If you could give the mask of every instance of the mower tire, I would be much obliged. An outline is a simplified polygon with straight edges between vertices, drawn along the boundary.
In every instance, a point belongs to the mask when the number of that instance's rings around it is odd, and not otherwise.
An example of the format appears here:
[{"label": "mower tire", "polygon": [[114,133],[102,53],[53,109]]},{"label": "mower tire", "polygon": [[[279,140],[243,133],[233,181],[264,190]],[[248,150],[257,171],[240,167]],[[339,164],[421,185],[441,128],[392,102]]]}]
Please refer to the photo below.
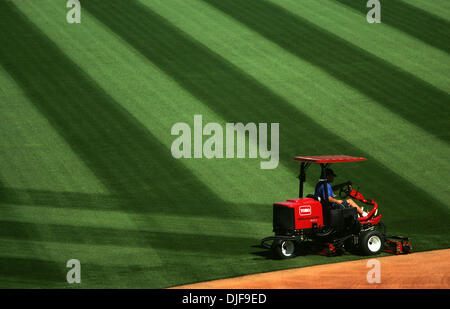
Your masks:
[{"label": "mower tire", "polygon": [[370,230],[368,231],[364,231],[360,233],[359,240],[359,247],[363,255],[376,255],[380,253],[382,251],[384,242],[383,234],[379,231],[375,230]]},{"label": "mower tire", "polygon": [[286,259],[295,257],[296,242],[295,244],[295,242],[291,240],[286,240],[278,239],[273,241],[272,248],[276,256],[281,259]]}]

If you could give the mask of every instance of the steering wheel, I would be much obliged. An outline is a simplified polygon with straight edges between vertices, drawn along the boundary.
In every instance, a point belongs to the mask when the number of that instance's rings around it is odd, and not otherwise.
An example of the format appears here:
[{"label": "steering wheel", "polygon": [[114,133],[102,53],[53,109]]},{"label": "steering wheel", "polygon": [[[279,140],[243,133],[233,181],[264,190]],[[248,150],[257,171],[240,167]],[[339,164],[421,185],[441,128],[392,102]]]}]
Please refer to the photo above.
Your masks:
[{"label": "steering wheel", "polygon": [[349,196],[352,189],[352,184],[347,184],[341,188],[338,194],[340,198],[344,199],[348,197]]}]

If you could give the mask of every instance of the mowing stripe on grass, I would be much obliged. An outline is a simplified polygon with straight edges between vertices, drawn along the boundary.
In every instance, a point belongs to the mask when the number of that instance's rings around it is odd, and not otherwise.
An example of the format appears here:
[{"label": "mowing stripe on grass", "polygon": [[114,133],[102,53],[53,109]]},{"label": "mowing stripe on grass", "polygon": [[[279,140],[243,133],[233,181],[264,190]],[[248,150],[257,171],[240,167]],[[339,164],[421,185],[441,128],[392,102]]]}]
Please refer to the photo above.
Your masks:
[{"label": "mowing stripe on grass", "polygon": [[[0,231],[0,246],[19,250],[24,243],[43,246],[35,255],[26,255],[19,264],[28,260],[37,267],[42,263],[50,268],[60,267],[59,262],[69,253],[82,249],[82,257],[87,259],[87,287],[158,287],[291,267],[296,267],[331,262],[324,257],[308,256],[280,263],[267,259],[267,251],[256,248],[260,238],[270,233],[270,220],[265,209],[261,215],[260,205],[250,204],[245,216],[237,209],[243,205],[227,203],[199,181],[204,180],[185,171],[185,164],[173,164],[166,145],[124,106],[133,104],[132,98],[124,104],[110,95],[91,74],[86,74],[78,63],[84,57],[69,60],[68,56],[12,6],[0,4],[0,15],[5,14],[5,21],[0,26],[18,34],[15,38],[7,34],[5,39],[12,48],[0,46],[0,62],[22,87],[32,102],[41,108],[42,113],[49,117],[56,129],[103,182],[112,195],[20,189],[0,186],[7,196],[1,203],[4,208]],[[306,117],[288,102],[261,85],[240,68],[229,63],[156,15],[135,11],[134,1],[129,4],[111,1],[114,6],[111,16],[99,18],[104,24],[120,24],[110,28],[150,60],[151,52],[145,49],[156,49],[154,57],[159,68],[167,61],[180,68],[162,71],[179,82],[181,76],[199,83],[199,88],[206,87],[206,95],[196,95],[190,83],[186,89],[207,104],[217,103],[220,107],[211,107],[227,120],[242,119],[243,122],[270,119],[272,113],[291,130],[283,139],[290,145],[283,162],[285,166],[292,166],[292,151],[328,151],[349,150],[358,155],[365,155],[359,149]],[[407,232],[420,225],[426,238],[420,249],[435,246],[436,240],[434,233],[448,230],[446,207],[412,184],[407,182],[377,161],[371,160],[368,164],[355,169],[349,164],[350,174],[373,184],[372,193],[385,194],[382,201],[392,209],[382,208],[388,221],[400,216],[405,219],[394,228]],[[74,126],[59,120],[62,116],[53,105],[62,105],[61,111],[77,106]],[[92,209],[112,210],[114,215],[96,223]],[[22,258],[25,252],[15,255],[13,251],[1,262],[15,264],[14,257]],[[65,209],[68,214],[87,215],[79,221],[61,217]],[[1,283],[8,281],[17,286],[21,273],[12,281],[16,273],[12,272]],[[51,218],[33,218],[40,210]],[[240,182],[233,173],[225,173],[224,177]],[[337,261],[358,258],[354,256],[343,256],[332,260]],[[213,196],[210,200],[190,196],[202,194]],[[76,93],[77,99],[62,99],[69,93]],[[300,146],[297,134],[304,134],[305,139]],[[135,143],[150,145],[146,152]],[[27,38],[27,46],[16,42],[21,38]],[[41,232],[29,236],[22,229]],[[122,215],[129,221],[114,224]],[[25,274],[24,279],[36,280],[37,276]],[[245,182],[246,194],[261,194],[251,191]],[[231,100],[236,110],[230,110],[226,104]],[[158,202],[165,204],[149,208],[148,204]],[[43,247],[51,252],[50,257],[43,255]],[[26,48],[32,48],[35,55],[27,55]],[[89,149],[84,148],[87,142],[96,143]],[[65,33],[61,33],[61,40],[71,38]],[[110,53],[115,57],[122,57],[128,54]],[[258,226],[259,218],[264,218],[267,222]],[[19,59],[7,55],[7,51],[16,54]],[[83,133],[77,133],[75,129],[79,124]],[[47,97],[42,93],[47,90],[53,94]],[[211,78],[220,85],[204,81]],[[389,187],[394,183],[401,183],[401,187]],[[368,175],[358,174],[368,168]],[[117,83],[121,79],[113,77],[111,81]],[[56,205],[62,209],[53,209],[48,205]],[[172,176],[187,177],[184,181]],[[160,115],[155,107],[155,119]],[[162,171],[169,168],[169,176]],[[195,203],[209,201],[208,205]],[[128,26],[130,31],[119,29]],[[227,91],[218,91],[221,86]],[[155,174],[141,176],[147,172]],[[34,79],[28,73],[35,73]],[[209,218],[208,224],[201,224]],[[187,54],[182,55],[176,48]],[[117,247],[117,255],[112,254]],[[32,61],[25,61],[28,56]]]},{"label": "mowing stripe on grass", "polygon": [[[70,208],[66,206],[39,205],[34,204],[28,205],[23,203],[15,204],[9,204],[0,199],[2,203],[1,219],[6,221],[27,223],[63,225],[68,226],[130,230],[150,232],[156,232],[161,231],[163,226],[165,232],[177,233],[184,232],[192,234],[216,235],[220,236],[229,235],[231,229],[233,232],[233,236],[247,236],[256,235],[262,231],[272,230],[272,222],[266,221],[245,220],[245,225],[243,221],[238,219],[232,220],[225,218],[217,218],[193,216],[142,214],[128,214],[126,217],[124,212],[112,209],[96,210],[88,206],[85,208]],[[150,216],[152,221],[157,222],[159,224],[145,225],[138,227],[133,223],[148,220],[147,216]]]},{"label": "mowing stripe on grass", "polygon": [[407,0],[409,5],[441,18],[447,21],[448,22],[450,22],[450,16],[447,14],[450,10],[450,3],[446,0],[435,0],[431,1],[423,0]]},{"label": "mowing stripe on grass", "polygon": [[[79,242],[57,241],[39,238],[29,239],[22,239],[20,236],[16,238],[7,236],[0,238],[0,246],[10,250],[1,253],[0,256],[6,258],[11,258],[16,257],[25,259],[28,257],[33,258],[39,258],[52,260],[59,263],[58,269],[66,270],[66,262],[70,259],[75,258],[79,259],[81,263],[98,263],[107,266],[123,265],[138,266],[154,266],[162,267],[163,265],[155,250],[149,246],[145,248],[134,246],[126,246],[114,244],[91,244]],[[25,248],[32,245],[35,250],[35,255],[31,255]],[[51,257],[45,252],[53,252]],[[95,273],[102,274],[99,268]]]},{"label": "mowing stripe on grass", "polygon": [[[0,29],[10,29],[0,39],[0,63],[21,87],[28,97],[80,157],[110,191],[129,200],[126,204],[118,203],[113,206],[120,209],[130,209],[137,213],[144,211],[194,215],[228,217],[232,211],[227,204],[219,199],[178,162],[171,158],[169,150],[160,143],[131,116],[109,97],[72,62],[68,59],[33,25],[9,2],[1,1],[0,10],[5,17],[0,19]],[[45,237],[59,239],[74,237],[73,230],[62,227],[60,231],[45,225],[25,225],[15,222],[8,224],[10,231],[1,229],[12,237],[16,234],[23,239]],[[183,239],[178,234],[164,233],[134,233],[132,238],[126,238],[127,245],[151,246],[153,240],[156,244],[165,243],[170,244]],[[27,236],[20,232],[22,228],[37,228],[42,230]],[[92,236],[80,232],[83,237],[77,238],[80,243],[87,243]],[[145,222],[135,222],[138,226],[155,224],[150,217],[145,217]],[[34,38],[24,44],[23,36]],[[152,258],[148,256],[148,263],[152,264]],[[120,234],[112,233],[120,239]],[[112,243],[118,239],[109,239]],[[68,234],[58,234],[62,231]],[[210,205],[214,206],[213,213]]]},{"label": "mowing stripe on grass", "polygon": [[0,280],[0,288],[10,288],[18,285],[22,288],[53,288],[56,286],[63,286],[65,282],[65,274],[58,271],[64,268],[64,265],[56,262],[30,258],[6,257],[0,257],[0,276],[3,280]]},{"label": "mowing stripe on grass", "polygon": [[[35,257],[31,258],[11,257],[0,257],[0,275],[2,279],[0,282],[0,288],[11,288],[11,286],[18,286],[21,288],[109,288],[119,288],[140,287],[145,286],[149,288],[158,288],[149,281],[147,274],[151,273],[153,278],[164,281],[160,267],[148,265],[131,265],[126,263],[119,265],[108,265],[89,262],[86,262],[81,265],[81,283],[69,285],[66,280],[66,273],[60,274],[54,271],[58,269],[69,270],[64,264],[54,260],[42,259]],[[131,271],[133,276],[123,276]]]},{"label": "mowing stripe on grass", "polygon": [[[15,4],[55,45],[106,92],[110,96],[131,114],[165,146],[169,149],[175,137],[170,134],[172,125],[180,121],[192,124],[194,114],[202,114],[204,123],[213,122],[225,125],[226,121],[179,85],[157,67],[150,62],[137,51],[87,12],[83,11],[83,22],[75,26],[67,24],[61,17],[65,15],[65,8],[54,2],[24,0]],[[296,191],[296,183],[282,191],[277,185],[285,180],[286,170],[282,165],[274,170],[267,170],[261,173],[259,159],[228,159],[218,160],[198,159],[194,160],[180,159],[184,166],[188,169],[222,200],[235,204],[242,203],[242,207],[234,209],[246,216],[254,211],[246,208],[244,204],[259,204],[266,207],[273,201],[288,196]],[[231,177],[216,177],[220,175],[244,175],[253,180],[244,186]],[[258,194],[247,194],[248,191],[259,191]],[[66,189],[68,191],[79,191]]]},{"label": "mowing stripe on grass", "polygon": [[[0,240],[0,287],[6,278],[13,276],[16,279],[14,284],[10,286],[17,286],[17,282],[33,280],[40,278],[43,284],[48,281],[53,283],[64,278],[65,275],[63,267],[51,267],[55,265],[41,264],[39,269],[30,268],[29,259],[21,260],[14,259],[4,261],[2,257],[6,252],[11,252],[12,248],[9,246],[2,246]],[[0,235],[5,228],[8,229],[7,234],[15,234],[20,235],[27,240],[35,238],[39,239],[43,236],[42,231],[37,225],[30,225],[26,226],[14,223],[12,226],[7,224],[6,226],[0,225]],[[52,253],[45,251],[40,253],[41,246],[38,244],[34,244],[27,241],[22,244],[21,249],[29,257],[33,257],[40,256],[47,259],[51,257]],[[0,215],[4,215],[5,213],[4,205],[0,200]],[[0,178],[0,194],[3,187],[2,177]],[[14,235],[12,238],[17,239]],[[11,212],[15,212],[13,208]]]},{"label": "mowing stripe on grass", "polygon": [[[162,145],[130,115],[109,97],[32,24],[9,2],[1,2],[0,7],[5,16],[0,23],[2,29],[9,27],[10,32],[1,37],[0,52],[0,63],[21,87],[28,97],[66,140],[76,154],[80,156],[114,196],[124,197],[126,203],[119,202],[111,206],[117,209],[131,210],[136,213],[158,212],[169,214],[227,218],[237,209],[220,200],[181,165],[170,156],[170,152]],[[94,246],[97,241],[125,244],[129,246],[148,247],[156,246],[158,254],[163,261],[174,261],[174,272],[183,268],[187,275],[201,263],[219,258],[223,243],[229,245],[229,254],[248,255],[249,245],[258,243],[259,235],[247,240],[219,237],[201,237],[185,235],[181,233],[134,233],[132,238],[124,236],[127,241],[120,242],[122,235],[114,230],[110,232],[111,239],[97,239],[78,230],[61,225],[32,225],[15,222],[8,222],[9,229],[3,229],[4,236],[14,238],[14,230],[19,231],[24,227],[41,229],[42,236],[33,239],[56,239],[63,243],[74,238],[80,243],[89,243]],[[147,273],[150,284],[158,281],[160,286],[167,280],[173,283],[179,280],[185,280],[183,276],[163,279],[159,276],[153,278],[151,273]],[[134,221],[137,227],[158,224],[150,217],[143,217],[139,220]],[[192,252],[190,259],[198,264],[184,265],[186,254],[182,252]],[[24,36],[34,38],[24,45],[20,39]],[[228,273],[227,269],[219,266],[219,272]],[[179,249],[175,257],[171,258],[178,244]],[[14,195],[23,193],[12,188]],[[152,264],[153,258],[148,256],[148,264]],[[207,251],[199,249],[208,244]],[[27,238],[18,232],[17,237]],[[74,236],[79,231],[81,236]],[[211,252],[219,252],[217,256]],[[162,276],[164,270],[160,268]]]},{"label": "mowing stripe on grass", "polygon": [[[85,9],[119,35],[165,72],[171,76],[181,85],[227,119],[246,122],[279,122],[284,129],[280,136],[280,145],[284,145],[280,150],[282,163],[296,171],[297,167],[292,164],[292,154],[300,152],[299,137],[302,137],[301,153],[334,153],[344,148],[348,153],[366,156],[365,152],[350,144],[324,128],[249,76],[233,65],[203,46],[181,30],[174,27],[162,17],[135,1],[124,3],[120,1],[111,1],[107,3],[100,1],[90,1],[83,5]],[[352,171],[352,179],[364,179],[371,184],[380,183],[378,187],[369,189],[373,195],[376,191],[385,193],[386,204],[407,216],[407,211],[398,204],[411,204],[415,197],[427,202],[437,213],[447,216],[446,207],[424,192],[386,168],[378,162],[370,158],[364,175]],[[402,194],[398,194],[399,189],[391,186],[396,183],[402,183]],[[375,179],[384,179],[381,183]],[[209,68],[215,68],[214,72]]]},{"label": "mowing stripe on grass", "polygon": [[[0,62],[3,66],[22,88],[32,102],[49,120],[54,127],[66,140],[73,149],[113,194],[123,196],[132,200],[125,208],[179,213],[183,212],[222,216],[229,214],[225,205],[178,162],[172,158],[168,149],[164,147],[128,113],[106,94],[73,63],[68,59],[33,25],[26,21],[11,3],[2,3],[2,8],[8,17],[2,19],[1,28],[9,27],[14,36],[7,34],[2,37],[3,41],[0,48]],[[35,39],[27,43],[32,45],[33,49],[23,44],[19,38],[22,33]],[[215,213],[211,213],[204,205],[215,204]],[[179,204],[180,199],[185,204],[197,205],[189,209]],[[59,76],[64,76],[64,80],[60,81]]]},{"label": "mowing stripe on grass", "polygon": [[[117,246],[131,248],[139,248],[146,249],[151,248],[153,252],[162,251],[173,252],[175,247],[179,254],[191,252],[197,255],[207,255],[208,257],[221,256],[233,256],[238,257],[248,254],[248,248],[258,243],[259,240],[257,236],[250,237],[240,236],[208,235],[137,230],[105,228],[56,224],[45,224],[0,220],[0,239],[9,239],[25,241],[50,242],[57,243],[91,245],[93,249],[98,246]],[[46,231],[38,235],[29,233],[32,230]],[[149,256],[149,264],[155,265],[155,256],[151,261]],[[222,249],[218,250],[217,244],[220,244]],[[156,259],[161,263],[162,259]]]},{"label": "mowing stripe on grass", "polygon": [[[434,47],[442,50],[448,53],[450,52],[450,22],[435,15],[409,4],[405,1],[395,0],[381,0],[382,12],[382,23],[392,26]],[[366,17],[368,10],[366,0],[334,0],[352,9],[362,13]]]},{"label": "mowing stripe on grass", "polygon": [[[319,1],[313,2],[309,1],[281,0],[275,3],[290,12],[301,17],[344,40],[348,41],[375,56],[411,74],[441,90],[449,93],[448,86],[450,82],[450,78],[447,73],[450,59],[448,53],[427,44],[387,24],[370,24],[365,21],[358,12],[350,9],[333,0]],[[358,29],[356,36],[354,30]]]},{"label": "mowing stripe on grass", "polygon": [[337,37],[302,18],[268,1],[260,1],[204,0],[204,1],[232,17],[293,54],[321,68],[336,78],[346,83],[406,119],[448,143],[450,135],[447,130],[442,130],[448,126],[447,118],[450,112],[450,96],[446,93],[399,69],[352,44]]},{"label": "mowing stripe on grass", "polygon": [[[326,73],[263,38],[259,34],[236,22],[227,15],[200,1],[173,1],[167,2],[144,2],[147,6],[179,28],[234,65],[249,74],[259,82],[329,130],[340,136],[348,142],[361,148],[370,156],[376,159],[400,176],[415,184],[431,194],[442,203],[447,204],[450,195],[446,193],[446,184],[435,184],[436,175],[450,173],[447,158],[450,154],[450,146],[446,143],[404,119],[364,95],[333,78]],[[327,22],[336,13],[336,6],[321,8],[320,14],[314,15],[317,10],[317,3],[312,3],[311,8],[303,1],[300,8],[293,6],[291,11],[311,18],[327,25],[328,30],[334,22],[340,33],[350,31],[355,24],[343,21],[344,17]],[[380,44],[389,33],[382,31],[379,36],[363,42],[373,41],[373,45]],[[393,57],[397,51],[385,50],[382,54],[388,59]],[[430,60],[430,72],[442,66]],[[411,67],[411,62],[405,62],[402,68],[406,70]],[[426,46],[421,52],[433,52],[433,48]],[[362,189],[373,185],[362,182]],[[446,85],[444,80],[438,77],[434,79]],[[406,48],[398,48],[400,53],[405,53]],[[405,153],[408,153],[408,160],[404,160]],[[186,21],[185,15],[192,16]],[[369,34],[360,29],[360,33]],[[339,27],[342,22],[345,26]],[[411,143],[412,138],[416,143]]]},{"label": "mowing stripe on grass", "polygon": [[[53,128],[28,99],[24,94],[18,93],[11,96],[8,90],[8,95],[0,99],[0,112],[2,120],[0,125],[0,174],[9,187],[57,191],[72,190],[86,193],[95,192],[105,193],[107,191],[83,162],[71,150],[68,144],[55,132]],[[16,89],[8,88],[14,93]]]}]

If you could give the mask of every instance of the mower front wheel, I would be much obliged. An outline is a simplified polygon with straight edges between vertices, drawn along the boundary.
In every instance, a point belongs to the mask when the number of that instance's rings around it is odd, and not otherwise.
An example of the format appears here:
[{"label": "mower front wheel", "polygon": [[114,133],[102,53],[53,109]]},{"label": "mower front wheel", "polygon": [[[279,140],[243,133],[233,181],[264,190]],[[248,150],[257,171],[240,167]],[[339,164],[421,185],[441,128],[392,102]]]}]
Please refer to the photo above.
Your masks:
[{"label": "mower front wheel", "polygon": [[369,230],[371,231],[366,231],[361,233],[359,239],[359,243],[361,251],[364,255],[375,255],[379,254],[382,250],[384,241],[382,233],[376,230]]},{"label": "mower front wheel", "polygon": [[282,240],[278,239],[273,241],[272,248],[277,257],[281,258],[282,259],[286,259],[295,257],[295,242],[290,240]]}]

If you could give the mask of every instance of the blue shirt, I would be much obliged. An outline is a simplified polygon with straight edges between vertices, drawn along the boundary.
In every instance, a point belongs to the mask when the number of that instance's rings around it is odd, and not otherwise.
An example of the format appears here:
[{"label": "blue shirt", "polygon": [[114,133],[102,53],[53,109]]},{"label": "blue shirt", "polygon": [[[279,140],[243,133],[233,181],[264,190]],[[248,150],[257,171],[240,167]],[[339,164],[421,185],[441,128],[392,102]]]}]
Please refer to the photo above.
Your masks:
[{"label": "blue shirt", "polygon": [[[316,187],[316,188],[315,196],[318,196],[322,198],[320,199],[325,199],[325,196],[324,187],[323,183],[319,183]],[[328,192],[328,197],[334,197],[334,194],[331,186],[328,182],[327,184]]]}]

